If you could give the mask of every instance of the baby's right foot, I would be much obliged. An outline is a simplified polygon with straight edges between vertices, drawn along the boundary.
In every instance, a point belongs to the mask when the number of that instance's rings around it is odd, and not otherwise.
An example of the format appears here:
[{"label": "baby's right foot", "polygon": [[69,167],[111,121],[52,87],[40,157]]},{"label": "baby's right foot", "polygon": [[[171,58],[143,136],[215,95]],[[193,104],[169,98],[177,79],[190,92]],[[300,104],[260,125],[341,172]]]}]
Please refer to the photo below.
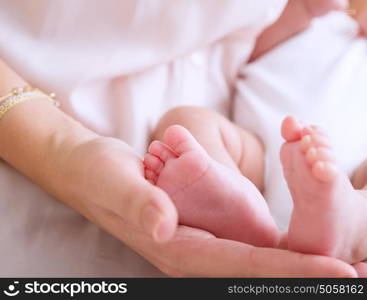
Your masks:
[{"label": "baby's right foot", "polygon": [[186,225],[206,230],[221,238],[231,239],[262,247],[276,247],[279,239],[279,232],[263,197],[254,185],[246,178],[229,169],[213,160],[186,129],[175,124],[167,129],[164,136],[164,143],[155,140],[150,146],[144,160],[146,178],[154,184],[166,191],[175,204],[178,210],[180,223]]},{"label": "baby's right foot", "polygon": [[288,243],[289,249],[299,252],[318,254],[335,257],[351,263],[359,262],[367,257],[367,243],[366,239],[367,227],[367,202],[366,193],[354,189],[348,177],[337,166],[332,156],[332,149],[325,134],[317,127],[311,126],[303,128],[294,118],[288,116],[283,123],[282,134],[286,141],[282,147],[281,156],[285,175],[294,203],[294,207],[288,235]]}]

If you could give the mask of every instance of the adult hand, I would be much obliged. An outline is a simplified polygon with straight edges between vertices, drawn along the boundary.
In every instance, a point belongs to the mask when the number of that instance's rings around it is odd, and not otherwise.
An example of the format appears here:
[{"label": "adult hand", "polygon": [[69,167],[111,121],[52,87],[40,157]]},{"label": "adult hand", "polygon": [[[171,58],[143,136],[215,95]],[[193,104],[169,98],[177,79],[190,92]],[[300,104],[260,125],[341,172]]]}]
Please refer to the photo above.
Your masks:
[{"label": "adult hand", "polygon": [[306,255],[279,249],[258,248],[238,242],[217,238],[208,232],[184,226],[177,226],[177,213],[169,197],[161,190],[147,182],[143,177],[143,167],[141,159],[124,143],[116,139],[104,138],[99,138],[79,146],[69,155],[67,174],[74,174],[72,180],[78,183],[79,197],[83,200],[77,208],[80,212],[140,254],[165,273],[171,276],[242,277],[289,276],[302,276],[351,277],[356,276],[356,272],[351,266],[332,258],[312,255]]}]

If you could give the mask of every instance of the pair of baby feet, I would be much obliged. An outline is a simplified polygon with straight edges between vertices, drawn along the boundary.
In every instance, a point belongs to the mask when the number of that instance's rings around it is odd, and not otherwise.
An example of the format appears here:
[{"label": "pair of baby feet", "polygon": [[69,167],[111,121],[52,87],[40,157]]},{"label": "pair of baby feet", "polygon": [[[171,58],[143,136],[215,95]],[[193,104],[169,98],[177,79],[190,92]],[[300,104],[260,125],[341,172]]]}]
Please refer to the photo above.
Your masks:
[{"label": "pair of baby feet", "polygon": [[[221,238],[231,239],[262,247],[278,247],[280,234],[262,195],[249,180],[212,159],[190,133],[183,127],[175,125],[167,129],[164,136],[164,142],[156,141],[152,142],[144,159],[145,175],[150,182],[166,191],[174,202],[179,212],[179,223],[206,230]],[[294,201],[294,207],[288,234],[288,246],[290,250],[336,257],[352,263],[364,259],[360,245],[364,239],[362,227],[366,224],[366,198],[361,192],[354,189],[346,175],[338,169],[333,159],[330,145],[324,132],[314,126],[305,127],[292,117],[288,117],[282,123],[282,136],[286,140],[281,150],[281,159],[284,170],[284,174]]]}]

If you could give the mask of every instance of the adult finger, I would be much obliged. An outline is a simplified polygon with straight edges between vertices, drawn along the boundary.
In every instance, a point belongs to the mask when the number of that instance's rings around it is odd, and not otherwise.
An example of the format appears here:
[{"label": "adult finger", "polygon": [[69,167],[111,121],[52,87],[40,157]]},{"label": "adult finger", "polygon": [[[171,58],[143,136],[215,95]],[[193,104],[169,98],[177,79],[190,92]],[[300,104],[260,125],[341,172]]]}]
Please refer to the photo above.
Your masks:
[{"label": "adult finger", "polygon": [[258,248],[238,242],[216,238],[205,232],[191,228],[180,226],[173,239],[166,243],[158,246],[150,245],[150,253],[141,253],[168,274],[172,276],[234,277],[356,277],[357,273],[353,267],[343,262],[333,258],[313,255],[307,255],[279,249],[262,248]]},{"label": "adult finger", "polygon": [[365,263],[361,262],[361,263],[354,264],[353,266],[356,270],[358,274],[358,276],[363,278],[367,278],[367,263]]},{"label": "adult finger", "polygon": [[327,257],[301,254],[279,249],[259,248],[233,241],[220,239],[205,231],[180,225],[173,238],[165,243],[156,243],[149,235],[128,223],[124,221],[121,217],[110,211],[97,210],[98,217],[91,219],[140,254],[166,274],[177,277],[307,277],[357,277],[357,272],[353,267],[336,259]]}]

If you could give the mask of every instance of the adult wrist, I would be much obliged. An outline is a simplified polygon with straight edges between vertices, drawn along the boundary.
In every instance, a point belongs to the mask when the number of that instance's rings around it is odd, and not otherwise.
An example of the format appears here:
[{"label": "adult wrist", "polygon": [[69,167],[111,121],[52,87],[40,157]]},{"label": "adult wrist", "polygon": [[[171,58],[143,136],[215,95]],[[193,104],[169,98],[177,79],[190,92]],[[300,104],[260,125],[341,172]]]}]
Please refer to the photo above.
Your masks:
[{"label": "adult wrist", "polygon": [[91,131],[67,115],[63,114],[62,119],[62,124],[60,128],[56,128],[47,138],[45,143],[48,150],[49,160],[52,171],[52,177],[45,176],[44,180],[47,181],[48,187],[45,187],[48,192],[67,203],[70,205],[69,201],[74,201],[73,199],[79,198],[80,185],[81,183],[78,177],[79,168],[83,168],[78,161],[74,159],[74,157],[79,148],[82,148],[89,143],[100,138],[99,135]]}]

